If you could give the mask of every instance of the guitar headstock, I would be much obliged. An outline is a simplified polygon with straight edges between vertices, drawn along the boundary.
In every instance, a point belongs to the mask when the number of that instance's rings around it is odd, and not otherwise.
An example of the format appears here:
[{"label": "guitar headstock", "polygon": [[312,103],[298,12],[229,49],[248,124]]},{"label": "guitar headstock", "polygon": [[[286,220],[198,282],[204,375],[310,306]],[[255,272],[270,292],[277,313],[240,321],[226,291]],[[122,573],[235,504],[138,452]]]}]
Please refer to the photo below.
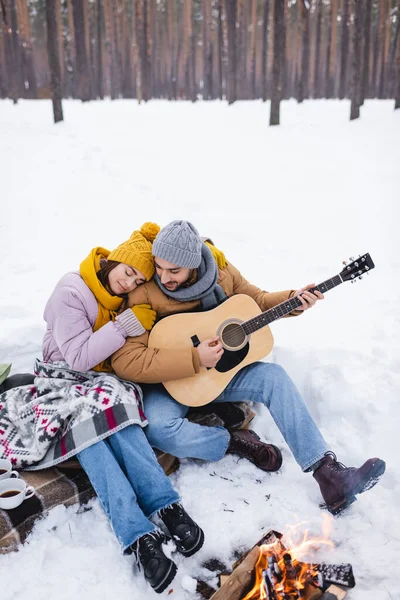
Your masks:
[{"label": "guitar headstock", "polygon": [[361,279],[363,274],[368,272],[375,267],[375,266],[369,253],[363,255],[356,259],[354,257],[350,257],[351,262],[345,266],[345,268],[340,272],[340,276],[343,281],[354,281],[358,278]]}]

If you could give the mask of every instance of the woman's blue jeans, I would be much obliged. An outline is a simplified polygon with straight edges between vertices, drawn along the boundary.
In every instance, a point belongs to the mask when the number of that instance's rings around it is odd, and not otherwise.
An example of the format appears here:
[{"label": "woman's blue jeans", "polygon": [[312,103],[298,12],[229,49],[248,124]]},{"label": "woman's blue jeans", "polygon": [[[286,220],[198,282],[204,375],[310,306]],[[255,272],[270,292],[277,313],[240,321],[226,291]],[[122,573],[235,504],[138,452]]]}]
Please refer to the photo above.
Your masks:
[{"label": "woman's blue jeans", "polygon": [[[234,402],[251,401],[263,403],[270,412],[276,424],[302,470],[306,471],[323,457],[328,448],[301,395],[283,368],[276,364],[258,362],[243,368],[235,376],[221,394],[213,402]],[[198,458],[209,461],[217,461],[225,455],[230,441],[230,433],[224,427],[208,427],[193,423],[186,419],[188,407],[176,402],[161,385],[143,386],[144,396],[144,410],[149,423],[146,429],[146,434],[152,446],[178,457]]]},{"label": "woman's blue jeans", "polygon": [[130,425],[102,441],[96,443],[77,454],[77,458],[86,472],[94,488],[102,506],[124,551],[128,549],[139,537],[156,529],[155,525],[149,519],[160,510],[178,501],[179,497],[160,465],[141,427],[137,425]]}]

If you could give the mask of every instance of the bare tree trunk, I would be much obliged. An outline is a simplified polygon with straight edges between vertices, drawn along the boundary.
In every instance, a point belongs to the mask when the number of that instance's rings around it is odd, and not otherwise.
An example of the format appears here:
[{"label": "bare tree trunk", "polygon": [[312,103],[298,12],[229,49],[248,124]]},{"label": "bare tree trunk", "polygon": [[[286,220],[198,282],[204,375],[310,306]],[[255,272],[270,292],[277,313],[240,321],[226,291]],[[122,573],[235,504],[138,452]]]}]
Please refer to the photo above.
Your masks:
[{"label": "bare tree trunk", "polygon": [[370,62],[371,38],[372,9],[372,0],[365,0],[364,13],[364,41],[363,64],[363,69],[361,86],[360,101],[361,105],[364,105],[364,100],[369,91],[370,84],[369,83]]},{"label": "bare tree trunk", "polygon": [[347,68],[348,60],[349,38],[349,20],[350,4],[350,0],[342,0],[341,29],[341,33],[342,37],[341,42],[341,52],[340,73],[339,96],[340,99],[344,99],[347,91]]},{"label": "bare tree trunk", "polygon": [[64,85],[64,58],[63,35],[63,27],[61,9],[61,5],[60,0],[56,1],[56,15],[58,35],[59,56],[60,72],[60,76],[61,88],[63,91]]},{"label": "bare tree trunk", "polygon": [[256,54],[255,50],[256,46],[257,20],[257,0],[252,0],[252,7],[251,30],[250,53],[250,80],[251,98],[254,99],[256,98]]},{"label": "bare tree trunk", "polygon": [[56,4],[56,0],[46,0],[46,14],[47,36],[47,46],[50,71],[54,123],[56,123],[63,120],[62,99],[61,76],[59,57],[58,32],[57,27]]},{"label": "bare tree trunk", "polygon": [[380,96],[380,90],[381,74],[383,62],[384,46],[385,14],[385,8],[386,0],[380,0],[379,3],[378,21],[377,22],[376,30],[374,66],[374,76],[375,96],[379,98]]},{"label": "bare tree trunk", "polygon": [[329,69],[328,98],[336,97],[337,92],[335,88],[335,74],[337,62],[337,42],[338,20],[338,0],[331,0],[331,17],[332,21],[331,26],[331,41],[330,48]]},{"label": "bare tree trunk", "polygon": [[26,0],[17,0],[17,4],[16,4],[21,43],[21,55],[23,66],[23,82],[27,82],[27,90],[26,95],[30,98],[37,98],[37,89],[36,76],[34,66],[31,39],[31,30],[29,18],[28,8]]},{"label": "bare tree trunk", "polygon": [[350,120],[358,119],[360,115],[361,79],[361,75],[362,71],[361,67],[362,33],[363,26],[362,19],[363,4],[362,0],[358,0],[355,4],[355,10],[354,15],[355,19],[354,26],[354,31],[353,64],[352,90]]},{"label": "bare tree trunk", "polygon": [[394,33],[392,36],[391,44],[388,62],[388,77],[387,75],[388,83],[387,85],[388,89],[388,97],[392,97],[394,95],[395,91],[396,80],[395,63],[397,45],[400,43],[399,39],[400,37],[400,0],[397,0],[396,13],[396,25]]},{"label": "bare tree trunk", "polygon": [[268,41],[269,43],[268,34],[269,15],[270,9],[270,0],[264,0],[263,11],[262,39],[262,98],[265,103],[268,97],[267,74],[268,60],[267,62],[268,50]]},{"label": "bare tree trunk", "polygon": [[313,98],[321,98],[320,87],[321,82],[320,79],[320,69],[321,47],[321,27],[322,11],[321,0],[316,0],[316,11],[315,15],[316,23],[315,61],[314,66],[314,73]]},{"label": "bare tree trunk", "polygon": [[223,61],[224,45],[223,38],[222,15],[222,0],[217,0],[217,10],[218,14],[217,19],[217,41],[218,47],[217,70],[217,74],[219,94],[219,97],[222,101],[223,95]]},{"label": "bare tree trunk", "polygon": [[103,5],[102,0],[97,0],[97,34],[96,59],[97,71],[96,75],[97,85],[97,97],[102,100],[104,97],[104,87],[103,78],[104,74],[103,65]]},{"label": "bare tree trunk", "polygon": [[394,85],[395,109],[400,109],[400,3],[398,3],[397,22],[396,30],[396,34],[397,49],[395,49],[394,81]]},{"label": "bare tree trunk", "polygon": [[284,30],[285,26],[284,17],[284,5],[282,0],[274,0],[274,38],[273,61],[273,76],[271,102],[270,125],[280,125],[280,103],[282,95],[282,66],[284,54]]},{"label": "bare tree trunk", "polygon": [[14,73],[15,91],[14,103],[16,103],[18,97],[19,98],[24,97],[25,93],[24,83],[23,79],[22,56],[19,34],[19,28],[17,12],[15,1],[11,0],[9,5],[10,9],[9,13],[10,13],[11,28],[12,32],[11,34],[13,49],[14,63],[17,71]]},{"label": "bare tree trunk", "polygon": [[105,45],[107,50],[108,62],[110,96],[112,100],[118,97],[116,76],[115,53],[115,47],[113,29],[112,23],[113,19],[112,14],[112,9],[110,3],[111,0],[104,0],[103,5],[105,28]]},{"label": "bare tree trunk", "polygon": [[305,98],[309,96],[309,88],[308,84],[309,78],[310,52],[310,7],[309,3],[300,0],[300,4],[302,27],[302,46],[301,69],[299,78],[297,98],[299,103],[303,102]]},{"label": "bare tree trunk", "polygon": [[[197,91],[196,68],[196,34],[194,26],[194,12],[192,7],[191,41],[190,48],[191,59],[192,75],[193,86],[192,89],[192,102],[195,102],[197,99]],[[220,9],[221,11],[221,6]]]},{"label": "bare tree trunk", "polygon": [[384,30],[381,68],[379,86],[379,98],[386,98],[386,78],[388,62],[389,48],[390,44],[391,24],[390,12],[391,4],[391,0],[386,0],[384,4]]},{"label": "bare tree trunk", "polygon": [[237,5],[237,0],[225,0],[225,8],[227,23],[228,59],[227,95],[229,105],[236,101],[237,97],[236,68],[236,27]]},{"label": "bare tree trunk", "polygon": [[66,95],[69,95],[74,98],[77,96],[76,91],[76,57],[74,41],[75,39],[75,34],[73,20],[72,0],[66,0],[67,4],[67,11],[68,33],[65,42],[65,50],[66,70],[69,76],[64,78],[64,88]]},{"label": "bare tree trunk", "polygon": [[3,15],[3,26],[4,48],[4,53],[7,76],[7,87],[6,96],[12,99],[15,105],[17,102],[18,96],[16,75],[17,69],[16,59],[14,50],[13,35],[9,9],[10,5],[6,0]]},{"label": "bare tree trunk", "polygon": [[86,34],[85,27],[86,25],[84,15],[85,13],[83,4],[84,0],[72,0],[73,15],[75,35],[76,63],[78,79],[78,90],[79,96],[82,101],[87,101],[90,99],[89,83],[89,78],[88,59],[86,47]]}]

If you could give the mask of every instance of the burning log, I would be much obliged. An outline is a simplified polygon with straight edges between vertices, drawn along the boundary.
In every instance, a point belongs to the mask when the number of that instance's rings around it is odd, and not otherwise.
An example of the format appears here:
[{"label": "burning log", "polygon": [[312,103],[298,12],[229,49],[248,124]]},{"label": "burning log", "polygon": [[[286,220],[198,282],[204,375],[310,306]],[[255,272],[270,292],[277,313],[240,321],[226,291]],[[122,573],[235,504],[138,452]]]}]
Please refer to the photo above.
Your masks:
[{"label": "burning log", "polygon": [[330,584],[337,584],[349,588],[353,588],[355,585],[355,579],[353,573],[352,566],[348,564],[331,565],[321,563],[323,564],[312,565],[317,574],[314,578],[315,585],[324,590],[328,588]]},{"label": "burning log", "polygon": [[260,550],[258,546],[255,546],[232,572],[220,589],[214,593],[210,600],[241,600],[243,595],[250,586],[253,578],[254,578],[254,568],[260,554]]},{"label": "burning log", "polygon": [[[295,600],[301,598],[305,600],[343,600],[347,592],[343,587],[350,588],[356,586],[351,564],[334,565],[330,564],[314,564],[304,563],[293,557],[281,540],[282,534],[275,531],[270,531],[247,553],[237,560],[233,567],[233,571],[228,577],[224,575],[220,589],[212,595],[211,600]],[[299,555],[299,546],[293,549],[293,555]]]}]

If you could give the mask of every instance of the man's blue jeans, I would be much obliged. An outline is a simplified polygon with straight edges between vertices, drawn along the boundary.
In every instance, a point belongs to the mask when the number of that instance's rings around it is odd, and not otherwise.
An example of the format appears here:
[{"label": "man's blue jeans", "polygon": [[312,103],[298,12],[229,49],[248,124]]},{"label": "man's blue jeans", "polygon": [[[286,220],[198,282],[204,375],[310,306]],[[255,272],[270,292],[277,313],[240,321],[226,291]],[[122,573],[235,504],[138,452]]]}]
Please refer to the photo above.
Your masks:
[{"label": "man's blue jeans", "polygon": [[[224,391],[214,402],[232,402],[251,401],[263,403],[269,411],[298,463],[303,471],[307,471],[311,466],[323,457],[328,448],[305,403],[294,384],[283,368],[276,364],[257,362],[244,368],[236,374]],[[146,429],[146,434],[152,446],[178,457],[198,458],[209,461],[217,461],[225,455],[230,441],[230,433],[224,427],[207,427],[190,422],[185,418],[189,408],[176,402],[161,385],[143,386],[144,394],[144,410],[149,423]]]},{"label": "man's blue jeans", "polygon": [[86,472],[94,488],[102,506],[124,551],[128,549],[139,537],[157,528],[149,519],[160,510],[178,501],[179,497],[158,462],[141,427],[137,425],[130,425],[108,437],[106,440],[98,442],[77,454],[77,458]]}]

